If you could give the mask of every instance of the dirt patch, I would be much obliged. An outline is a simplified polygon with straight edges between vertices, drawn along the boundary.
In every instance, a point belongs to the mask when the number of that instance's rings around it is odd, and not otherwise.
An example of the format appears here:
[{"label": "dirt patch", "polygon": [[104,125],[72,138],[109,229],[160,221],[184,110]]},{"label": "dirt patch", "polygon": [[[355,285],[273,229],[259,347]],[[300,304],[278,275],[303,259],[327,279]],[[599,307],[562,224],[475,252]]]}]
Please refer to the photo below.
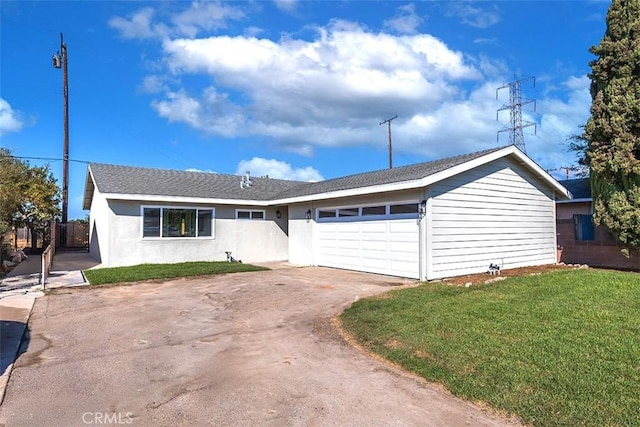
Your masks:
[{"label": "dirt patch", "polygon": [[468,286],[496,282],[511,277],[538,275],[555,271],[568,270],[574,270],[582,268],[588,268],[587,266],[577,265],[553,264],[549,265],[533,266],[504,270],[500,271],[500,275],[492,275],[488,273],[484,273],[461,276],[449,278],[433,282],[441,282],[456,286]]}]

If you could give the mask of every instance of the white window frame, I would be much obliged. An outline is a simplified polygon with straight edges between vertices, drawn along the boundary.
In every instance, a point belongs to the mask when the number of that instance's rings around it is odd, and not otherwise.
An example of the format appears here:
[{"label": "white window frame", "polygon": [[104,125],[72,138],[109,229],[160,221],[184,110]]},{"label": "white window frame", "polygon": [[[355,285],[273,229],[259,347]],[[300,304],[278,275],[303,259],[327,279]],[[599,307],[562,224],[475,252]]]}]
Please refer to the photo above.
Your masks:
[{"label": "white window frame", "polygon": [[[384,219],[390,220],[395,219],[418,218],[420,214],[420,201],[416,200],[408,200],[406,201],[382,202],[376,203],[374,202],[365,204],[324,207],[315,209],[315,218],[317,222],[338,222],[361,221],[383,220]],[[417,213],[406,213],[390,214],[391,206],[402,205],[417,205]],[[380,214],[362,215],[363,208],[374,207],[381,207],[385,206],[385,214]],[[340,209],[345,210],[349,209],[358,211],[358,215],[344,216],[340,216]],[[330,217],[320,217],[320,211],[334,211],[336,216]]]},{"label": "white window frame", "polygon": [[[140,233],[140,238],[144,240],[164,240],[171,241],[169,240],[195,239],[202,240],[215,239],[215,227],[216,209],[213,207],[207,207],[164,205],[141,205],[140,210],[140,220],[141,224]],[[163,209],[192,209],[196,211],[196,230],[198,230],[198,224],[199,218],[198,211],[211,211],[211,236],[176,237],[162,236],[163,224]],[[144,236],[144,209],[160,209],[160,236]]]},{"label": "white window frame", "polygon": [[[235,216],[236,220],[265,220],[266,218],[266,210],[252,209],[236,209],[235,212]],[[240,218],[239,216],[239,212],[248,212],[250,217],[246,218]],[[254,217],[254,213],[261,213],[263,217]]]}]

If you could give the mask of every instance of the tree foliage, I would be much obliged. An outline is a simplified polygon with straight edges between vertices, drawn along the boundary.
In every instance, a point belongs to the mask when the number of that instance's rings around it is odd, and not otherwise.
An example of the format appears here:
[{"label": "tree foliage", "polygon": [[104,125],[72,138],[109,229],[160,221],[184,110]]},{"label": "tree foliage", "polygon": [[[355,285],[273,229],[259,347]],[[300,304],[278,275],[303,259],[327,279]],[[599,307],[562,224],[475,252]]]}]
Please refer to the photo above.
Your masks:
[{"label": "tree foliage", "polygon": [[60,190],[53,175],[48,166],[30,166],[28,162],[24,162],[12,156],[8,150],[0,148],[0,231],[2,236],[12,227],[28,226],[33,236],[32,242],[36,241],[36,233],[44,233],[52,220],[59,215]]},{"label": "tree foliage", "polygon": [[574,172],[579,178],[589,177],[589,171],[587,155],[588,146],[588,142],[583,134],[573,134],[567,138],[568,149],[576,155],[577,159],[577,164],[571,167],[570,170]]},{"label": "tree foliage", "polygon": [[0,148],[0,236],[4,236],[12,227],[14,213],[17,212],[20,205],[18,181],[16,177],[21,176],[24,165],[17,159],[13,158],[8,150]]},{"label": "tree foliage", "polygon": [[595,223],[608,229],[620,242],[629,247],[640,248],[640,1],[613,0],[609,8],[606,19],[607,27],[605,34],[599,45],[593,46],[589,51],[598,57],[591,62],[591,93],[592,99],[591,116],[585,127],[584,138],[588,141],[587,158],[590,170]]}]

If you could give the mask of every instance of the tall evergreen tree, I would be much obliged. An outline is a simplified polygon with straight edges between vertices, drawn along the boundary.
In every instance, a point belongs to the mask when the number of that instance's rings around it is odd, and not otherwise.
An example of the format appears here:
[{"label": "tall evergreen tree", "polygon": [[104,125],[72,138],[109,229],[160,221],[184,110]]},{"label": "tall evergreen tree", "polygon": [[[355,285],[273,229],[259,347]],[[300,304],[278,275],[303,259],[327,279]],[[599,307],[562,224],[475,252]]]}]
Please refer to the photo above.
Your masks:
[{"label": "tall evergreen tree", "polygon": [[591,93],[592,99],[591,116],[585,127],[584,137],[588,141],[587,160],[589,165],[594,206],[594,222],[605,227],[624,245],[631,248],[640,248],[640,0],[613,0],[609,8],[606,19],[607,29],[599,45],[593,46],[589,51],[598,57],[591,62]]}]

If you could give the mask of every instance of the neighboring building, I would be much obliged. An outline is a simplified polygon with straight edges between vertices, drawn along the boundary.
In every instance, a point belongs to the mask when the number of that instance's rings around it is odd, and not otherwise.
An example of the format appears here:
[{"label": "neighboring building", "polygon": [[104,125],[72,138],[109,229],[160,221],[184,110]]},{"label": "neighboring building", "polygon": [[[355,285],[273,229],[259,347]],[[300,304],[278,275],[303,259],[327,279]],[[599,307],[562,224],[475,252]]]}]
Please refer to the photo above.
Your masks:
[{"label": "neighboring building", "polygon": [[601,227],[594,226],[592,219],[593,207],[589,178],[573,179],[559,182],[572,193],[573,198],[569,200],[558,200],[557,205],[557,220],[559,261],[569,264],[585,264],[596,267],[605,267],[640,270],[640,254],[636,251],[631,253],[627,259],[621,252],[623,248],[611,234]]},{"label": "neighboring building", "polygon": [[359,174],[313,183],[229,175],[96,164],[89,164],[83,206],[90,211],[90,252],[104,267],[203,260],[226,260],[226,251],[245,262],[288,261],[295,265],[317,265],[427,280],[488,271],[489,264],[499,264],[503,269],[555,263],[557,254],[555,203],[570,197],[569,192],[514,145],[429,162]]}]

